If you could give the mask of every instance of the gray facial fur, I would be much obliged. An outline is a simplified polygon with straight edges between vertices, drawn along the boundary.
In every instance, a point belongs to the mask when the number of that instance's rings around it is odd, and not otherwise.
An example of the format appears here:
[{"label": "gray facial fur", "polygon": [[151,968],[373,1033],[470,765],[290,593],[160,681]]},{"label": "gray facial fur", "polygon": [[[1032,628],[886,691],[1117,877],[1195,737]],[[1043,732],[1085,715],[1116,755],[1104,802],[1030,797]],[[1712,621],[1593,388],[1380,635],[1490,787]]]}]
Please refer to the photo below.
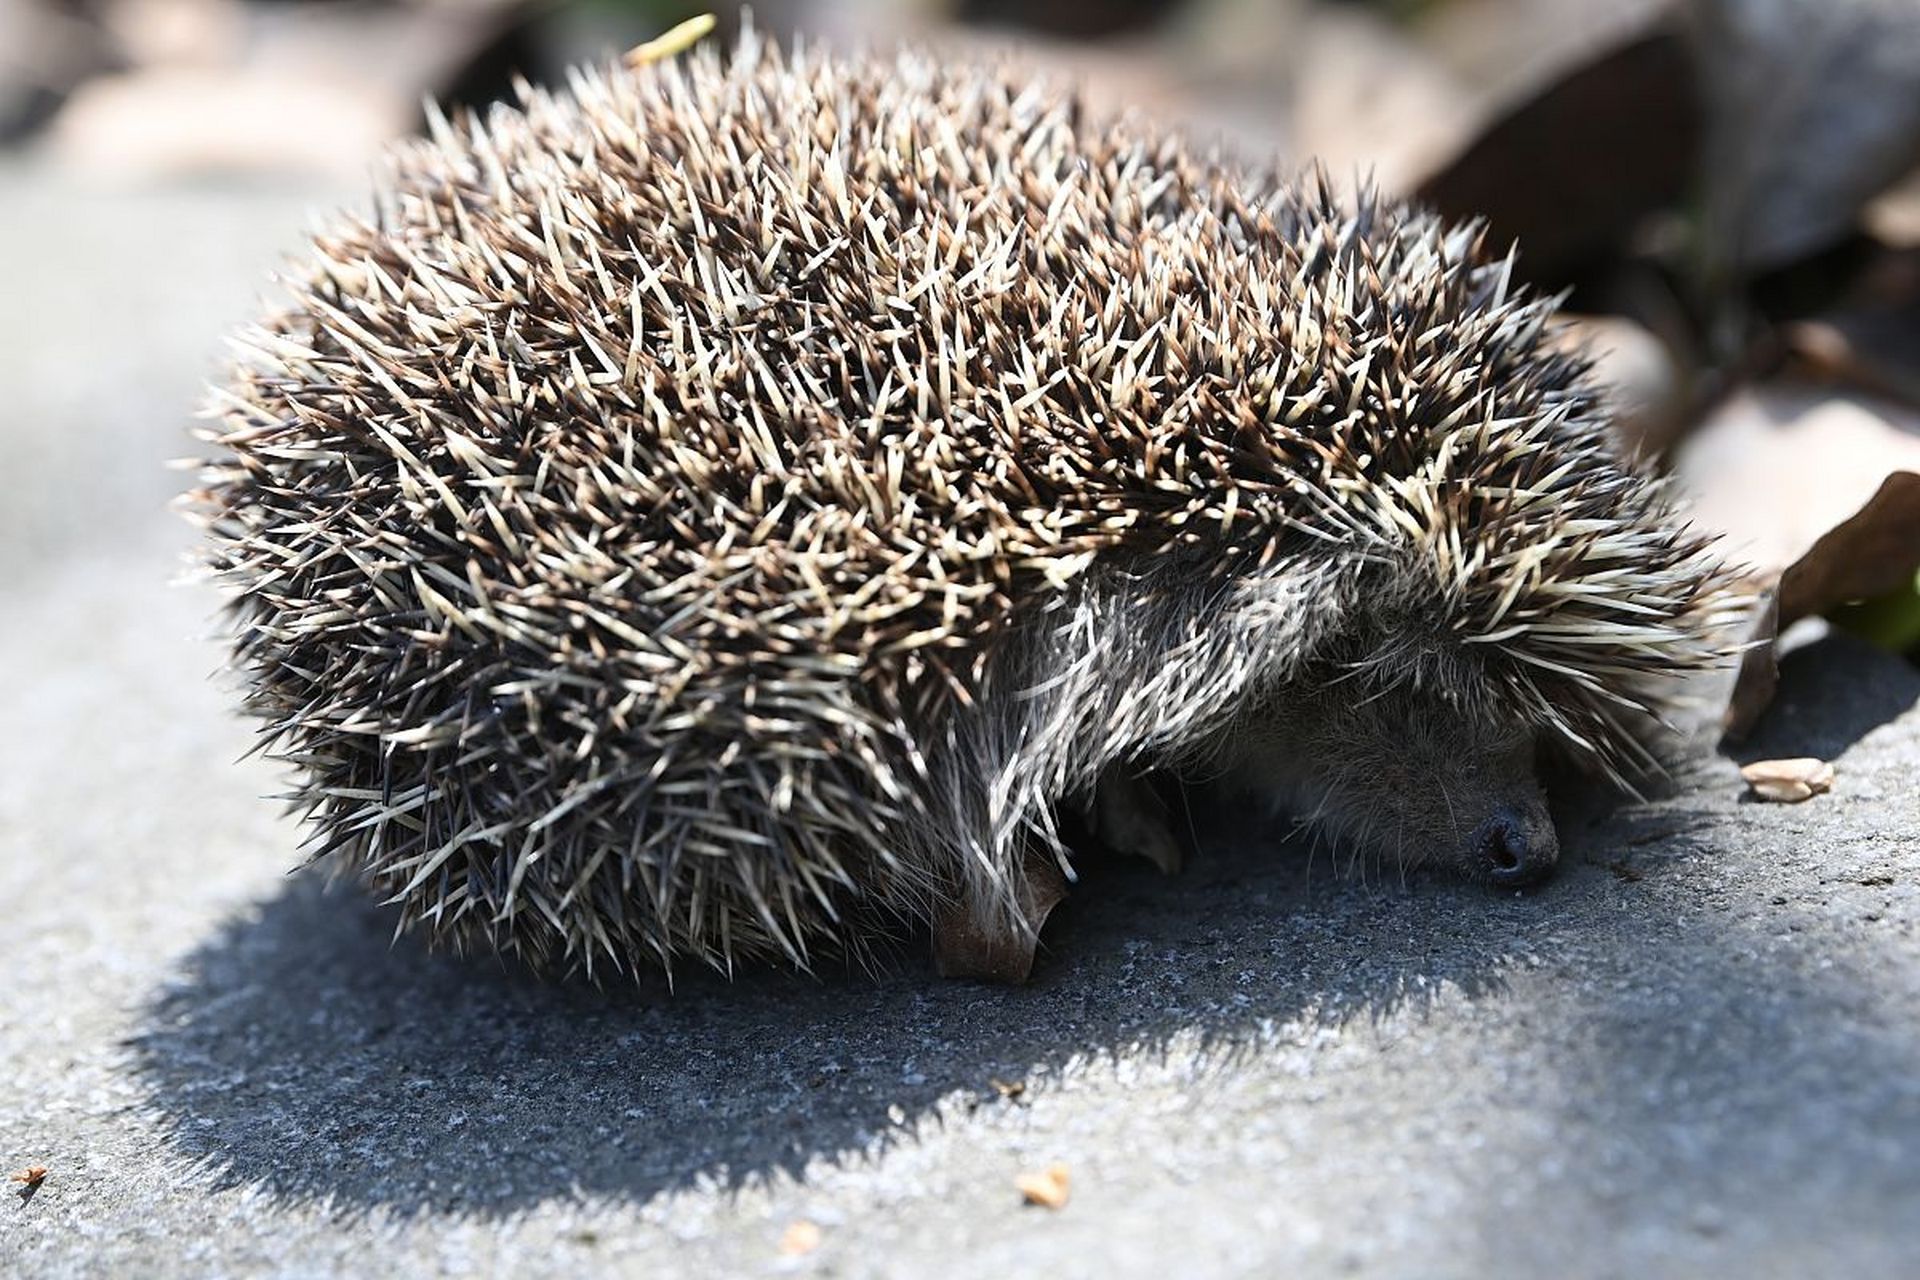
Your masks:
[{"label": "gray facial fur", "polygon": [[1221,790],[1240,794],[1313,827],[1316,838],[1331,837],[1350,856],[1376,856],[1408,867],[1430,863],[1503,887],[1531,883],[1547,875],[1557,859],[1558,843],[1537,772],[1536,736],[1525,727],[1476,714],[1456,700],[1401,687],[1373,694],[1348,682],[1314,685],[1298,681],[1270,692],[1239,717],[1222,749]]}]

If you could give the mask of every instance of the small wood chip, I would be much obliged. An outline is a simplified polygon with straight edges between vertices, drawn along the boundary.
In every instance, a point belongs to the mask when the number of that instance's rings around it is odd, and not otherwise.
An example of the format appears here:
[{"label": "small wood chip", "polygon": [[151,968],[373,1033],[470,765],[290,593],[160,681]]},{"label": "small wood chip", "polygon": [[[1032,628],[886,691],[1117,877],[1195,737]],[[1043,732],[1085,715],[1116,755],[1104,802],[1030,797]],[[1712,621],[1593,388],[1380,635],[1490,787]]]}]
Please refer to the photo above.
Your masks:
[{"label": "small wood chip", "polygon": [[823,1235],[821,1228],[811,1220],[797,1219],[788,1225],[780,1240],[778,1247],[780,1254],[788,1256],[802,1256],[813,1252],[822,1243]]},{"label": "small wood chip", "polygon": [[1064,1207],[1069,1198],[1070,1174],[1066,1164],[1056,1162],[1043,1171],[1024,1173],[1015,1179],[1015,1186],[1021,1193],[1026,1203],[1056,1210]]},{"label": "small wood chip", "polygon": [[687,49],[714,30],[717,22],[715,15],[708,13],[684,21],[661,35],[634,48],[625,55],[627,65],[637,67],[671,57]]},{"label": "small wood chip", "polygon": [[20,1173],[11,1175],[9,1181],[24,1184],[29,1190],[38,1188],[45,1178],[48,1171],[45,1166],[32,1166]]},{"label": "small wood chip", "polygon": [[1834,766],[1830,762],[1808,757],[1753,762],[1740,771],[1755,797],[1766,801],[1786,803],[1798,803],[1830,790],[1835,776]]}]

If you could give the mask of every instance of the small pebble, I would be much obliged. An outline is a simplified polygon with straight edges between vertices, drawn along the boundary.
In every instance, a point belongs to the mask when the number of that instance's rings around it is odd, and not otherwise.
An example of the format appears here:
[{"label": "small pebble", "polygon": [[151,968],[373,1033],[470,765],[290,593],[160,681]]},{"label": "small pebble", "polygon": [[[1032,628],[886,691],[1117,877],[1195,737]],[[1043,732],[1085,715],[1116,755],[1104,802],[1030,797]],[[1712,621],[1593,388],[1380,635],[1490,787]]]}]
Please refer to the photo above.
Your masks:
[{"label": "small pebble", "polygon": [[1835,776],[1834,766],[1829,762],[1809,757],[1758,761],[1743,767],[1741,772],[1752,793],[1761,800],[1785,803],[1798,803],[1830,790]]}]

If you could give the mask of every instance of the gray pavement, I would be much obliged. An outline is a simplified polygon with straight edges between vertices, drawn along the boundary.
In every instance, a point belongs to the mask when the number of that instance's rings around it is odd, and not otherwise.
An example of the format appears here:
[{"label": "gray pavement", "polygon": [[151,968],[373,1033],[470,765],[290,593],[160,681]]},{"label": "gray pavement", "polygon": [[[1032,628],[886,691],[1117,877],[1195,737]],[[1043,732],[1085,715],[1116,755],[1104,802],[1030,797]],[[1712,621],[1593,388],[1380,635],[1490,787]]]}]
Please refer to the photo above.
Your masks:
[{"label": "gray pavement", "polygon": [[[676,991],[543,986],[496,963],[425,955],[359,894],[288,873],[299,833],[267,797],[279,787],[217,682],[209,593],[168,584],[189,535],[157,510],[179,479],[163,472],[223,328],[245,314],[260,272],[324,193],[253,190],[104,195],[1,167],[0,453],[9,482],[0,514],[0,1164],[50,1169],[37,1195],[0,1199],[0,1263],[22,1276],[552,1274],[1049,1276],[1920,1274],[1920,672],[1837,639],[1799,653],[1753,753],[1836,757],[1836,791],[1798,808],[1747,803],[1731,761],[1705,760],[1673,796],[1609,813],[1579,796],[1563,812],[1567,872],[1543,893],[1510,898],[1428,879],[1352,882],[1254,835],[1214,832],[1192,870],[1172,881],[1131,866],[1097,868],[1051,925],[1035,983],[1012,990],[940,982],[910,949],[885,976],[686,975]],[[1072,1200],[1058,1213],[1021,1206],[1013,1177],[1057,1160],[1072,1170]],[[818,1225],[822,1243],[798,1258],[778,1248],[796,1218]]]}]

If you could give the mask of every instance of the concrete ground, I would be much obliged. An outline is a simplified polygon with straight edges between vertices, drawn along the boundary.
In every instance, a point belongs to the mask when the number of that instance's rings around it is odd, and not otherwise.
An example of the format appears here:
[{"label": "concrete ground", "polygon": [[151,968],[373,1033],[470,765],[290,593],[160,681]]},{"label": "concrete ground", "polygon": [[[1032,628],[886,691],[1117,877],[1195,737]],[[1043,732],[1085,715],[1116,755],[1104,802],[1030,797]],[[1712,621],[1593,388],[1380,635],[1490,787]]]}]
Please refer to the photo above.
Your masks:
[{"label": "concrete ground", "polygon": [[[1745,802],[1732,762],[1707,761],[1676,796],[1606,814],[1581,801],[1565,813],[1566,873],[1543,893],[1510,898],[1436,881],[1345,883],[1293,851],[1220,836],[1179,880],[1131,867],[1098,869],[1051,925],[1036,982],[1019,990],[940,982],[914,953],[888,975],[688,977],[676,993],[541,986],[498,965],[426,956],[360,896],[290,875],[298,832],[266,797],[278,787],[217,683],[209,593],[167,585],[189,535],[159,510],[180,479],[163,471],[224,328],[245,315],[260,273],[327,193],[265,189],[102,194],[18,166],[0,169],[0,453],[7,481],[0,526],[0,1164],[49,1170],[37,1193],[0,1199],[0,1263],[21,1276],[544,1274],[1089,1276],[1360,1275],[1774,1276],[1915,1274],[1920,1253],[1920,671],[1835,640],[1800,653],[1754,753],[1835,757],[1836,791],[1798,808]],[[1014,1177],[1057,1162],[1071,1170],[1071,1202],[1057,1211],[1022,1206]]]}]

